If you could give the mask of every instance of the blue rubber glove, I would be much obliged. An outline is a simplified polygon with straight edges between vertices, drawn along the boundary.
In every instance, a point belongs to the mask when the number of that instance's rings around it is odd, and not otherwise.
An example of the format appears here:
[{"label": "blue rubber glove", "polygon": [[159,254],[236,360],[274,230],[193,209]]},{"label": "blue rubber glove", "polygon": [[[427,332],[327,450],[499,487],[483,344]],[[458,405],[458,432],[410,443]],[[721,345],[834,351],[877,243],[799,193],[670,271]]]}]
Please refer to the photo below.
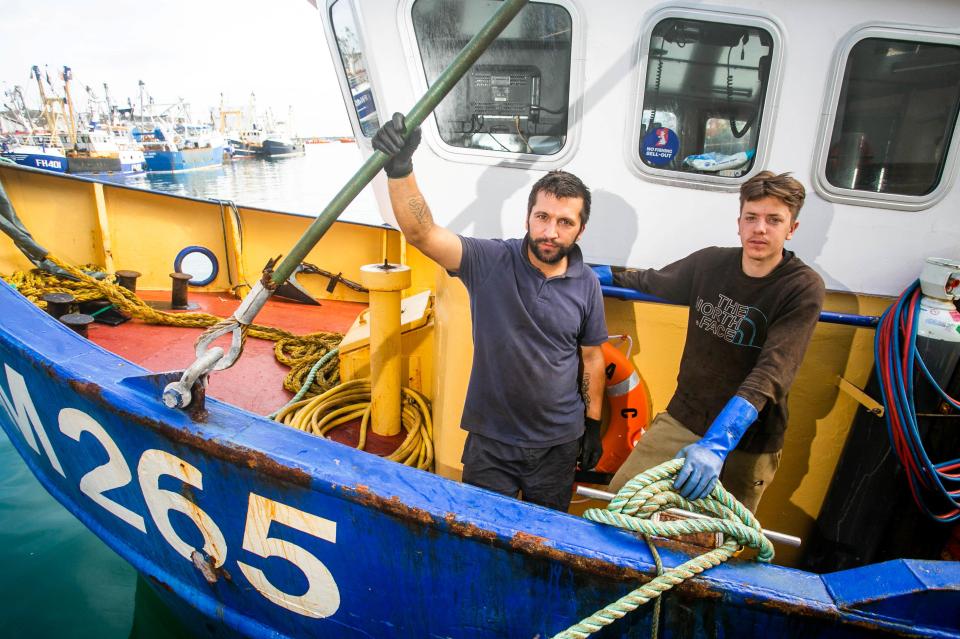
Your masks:
[{"label": "blue rubber glove", "polygon": [[613,274],[610,266],[604,265],[591,265],[591,267],[598,277],[601,285],[609,286],[613,286]]},{"label": "blue rubber glove", "polygon": [[758,411],[750,402],[739,396],[734,396],[728,402],[713,422],[704,437],[698,442],[685,447],[679,451],[677,458],[685,458],[685,462],[674,482],[674,490],[688,500],[700,499],[710,493],[718,480],[726,457],[735,447],[747,429],[757,419]]}]

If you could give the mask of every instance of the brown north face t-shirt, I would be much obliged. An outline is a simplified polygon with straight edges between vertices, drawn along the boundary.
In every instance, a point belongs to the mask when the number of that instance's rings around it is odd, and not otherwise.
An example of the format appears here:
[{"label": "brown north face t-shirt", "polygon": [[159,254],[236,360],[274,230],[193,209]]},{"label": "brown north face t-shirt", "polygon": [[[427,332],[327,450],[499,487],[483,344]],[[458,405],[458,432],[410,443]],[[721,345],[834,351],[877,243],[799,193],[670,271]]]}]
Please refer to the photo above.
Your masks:
[{"label": "brown north face t-shirt", "polygon": [[708,247],[658,270],[630,270],[614,274],[614,285],[635,289],[689,307],[687,334],[679,371],[677,389],[667,408],[671,415],[697,434],[703,435],[727,402],[736,394],[751,402],[758,409],[759,417],[742,438],[736,449],[752,453],[773,452],[782,448],[787,421],[787,396],[819,317],[825,294],[823,279],[790,251],[785,251],[781,263],[767,276],[760,278],[748,277],[741,269],[741,248]]}]

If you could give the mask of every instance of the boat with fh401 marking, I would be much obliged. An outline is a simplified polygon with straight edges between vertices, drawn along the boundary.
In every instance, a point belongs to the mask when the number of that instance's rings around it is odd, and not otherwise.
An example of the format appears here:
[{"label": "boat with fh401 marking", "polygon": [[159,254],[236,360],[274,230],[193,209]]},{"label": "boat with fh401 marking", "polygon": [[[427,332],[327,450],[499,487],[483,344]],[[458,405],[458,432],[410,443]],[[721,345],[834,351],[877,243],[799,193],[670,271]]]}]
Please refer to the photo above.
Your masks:
[{"label": "boat with fh401 marking", "polygon": [[58,140],[36,130],[33,114],[26,104],[22,87],[16,86],[4,92],[7,98],[6,111],[0,120],[0,131],[4,128],[3,121],[14,126],[14,132],[0,133],[0,156],[21,165],[58,172],[65,172],[67,168],[66,156],[62,147],[58,145]]},{"label": "boat with fh401 marking", "polygon": [[0,156],[23,166],[63,173],[67,171],[67,161],[66,156],[62,148],[50,147],[40,144],[22,143],[14,139],[0,143],[1,150]]},{"label": "boat with fh401 marking", "polygon": [[[249,636],[508,637],[553,636],[652,580],[657,569],[649,547],[633,533],[486,492],[457,482],[464,435],[459,422],[471,352],[468,297],[460,284],[388,229],[339,220],[336,201],[312,224],[322,238],[273,260],[310,222],[297,216],[141,191],[0,165],[0,179],[22,223],[8,226],[35,263],[100,264],[125,290],[71,274],[134,320],[116,326],[92,323],[84,339],[38,309],[10,286],[0,288],[6,318],[0,326],[0,422],[31,470],[52,495],[147,577],[162,598],[200,634]],[[926,517],[901,482],[894,489],[844,495],[843,489],[899,477],[890,453],[842,487],[830,481],[857,464],[858,423],[873,425],[869,444],[885,443],[870,392],[876,318],[914,281],[931,255],[948,255],[960,242],[956,216],[956,113],[960,105],[960,35],[938,26],[960,19],[953,3],[924,2],[922,17],[904,3],[869,3],[877,23],[863,24],[864,8],[824,2],[697,5],[554,0],[528,3],[427,118],[420,108],[425,140],[415,159],[419,181],[439,224],[483,238],[522,236],[527,192],[546,169],[564,166],[594,188],[594,213],[581,244],[589,262],[637,267],[658,266],[708,244],[733,243],[738,184],[762,169],[792,170],[811,187],[792,249],[818,270],[832,291],[795,386],[782,466],[757,513],[764,526],[811,541],[834,568],[804,570],[807,549],[777,545],[776,565],[735,558],[672,588],[658,610],[644,605],[612,622],[599,636],[647,637],[655,624],[663,636],[960,636],[960,566],[947,558],[955,519],[943,502],[925,502],[940,521]],[[320,10],[368,180],[378,168],[364,123],[410,106],[428,87],[445,83],[444,70],[498,8],[527,4],[436,0],[365,2],[330,0]],[[278,389],[287,367],[274,364],[274,343],[325,330],[314,356],[320,385],[347,381],[352,403],[384,350],[375,298],[408,288],[399,308],[398,378],[409,388],[395,425],[407,434],[367,432],[371,452],[400,451],[418,469],[341,444],[359,438],[356,424],[317,438],[306,416],[307,433],[265,418],[291,397]],[[609,333],[630,335],[636,347],[629,359],[657,407],[669,399],[685,328],[685,310],[606,290]],[[264,303],[255,328],[221,325],[233,342],[193,344],[211,317],[154,315],[155,305],[187,306],[180,283],[174,300],[165,291],[172,263],[193,276],[190,301],[217,315],[248,319],[252,302],[224,302],[225,293],[253,289]],[[930,457],[949,461],[951,408],[917,406]],[[948,330],[917,345],[950,394],[956,361]],[[955,262],[944,259],[922,319],[949,324]],[[668,570],[704,551],[685,542],[656,542]],[[835,525],[817,518],[847,499],[870,509]],[[4,239],[0,253],[4,272],[27,271],[32,263]],[[362,68],[372,90],[360,116],[349,75]],[[319,299],[321,306],[265,298],[261,281],[302,300]],[[372,179],[386,223],[392,220],[382,177]],[[80,230],[97,241],[79,246],[72,240]],[[863,266],[879,245],[886,258]],[[902,525],[913,526],[914,539],[901,540]],[[27,276],[10,280],[26,293]],[[235,365],[212,371],[225,356]]]}]

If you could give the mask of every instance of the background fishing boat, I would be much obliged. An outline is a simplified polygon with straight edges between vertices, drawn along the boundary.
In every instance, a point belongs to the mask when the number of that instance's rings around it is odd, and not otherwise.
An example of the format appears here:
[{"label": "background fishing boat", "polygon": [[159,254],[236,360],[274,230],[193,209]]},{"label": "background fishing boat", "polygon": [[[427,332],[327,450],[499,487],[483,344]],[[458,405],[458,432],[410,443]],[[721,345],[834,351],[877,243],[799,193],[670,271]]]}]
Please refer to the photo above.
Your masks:
[{"label": "background fishing boat", "polygon": [[305,151],[305,145],[303,141],[297,140],[287,136],[274,134],[265,136],[262,144],[260,153],[263,157],[267,158],[290,157],[296,155],[302,155]]},{"label": "background fishing boat", "polygon": [[24,166],[49,170],[62,173],[68,169],[63,149],[51,143],[50,135],[41,135],[35,123],[41,114],[27,107],[21,85],[5,91],[4,111],[0,113],[0,156]]},{"label": "background fishing boat", "polygon": [[208,134],[189,137],[184,133],[178,133],[169,124],[157,123],[150,131],[139,128],[134,129],[133,134],[135,138],[142,147],[147,172],[176,172],[220,166],[223,162],[224,146],[222,141],[214,139]]},{"label": "background fishing boat", "polygon": [[274,120],[272,112],[268,110],[266,120],[268,130],[263,137],[260,150],[261,156],[265,158],[278,158],[302,155],[305,151],[305,142],[296,136],[293,111],[292,106],[288,111],[287,119],[283,121]]},{"label": "background fishing boat", "polygon": [[64,152],[61,148],[51,147],[41,144],[35,144],[19,141],[15,136],[0,143],[0,156],[23,166],[59,172],[65,172],[67,168],[67,160]]},{"label": "background fishing boat", "polygon": [[105,130],[95,128],[75,135],[72,146],[66,153],[69,159],[68,172],[76,174],[116,174],[127,175],[145,172],[147,165],[145,155],[139,144],[124,130],[122,135],[114,135]]},{"label": "background fishing boat", "polygon": [[190,105],[181,99],[171,104],[157,104],[149,93],[144,82],[139,81],[139,111],[133,118],[135,125],[131,130],[133,137],[143,149],[147,171],[156,173],[179,172],[220,166],[223,162],[226,141],[221,133],[210,124],[196,122],[191,113]]}]

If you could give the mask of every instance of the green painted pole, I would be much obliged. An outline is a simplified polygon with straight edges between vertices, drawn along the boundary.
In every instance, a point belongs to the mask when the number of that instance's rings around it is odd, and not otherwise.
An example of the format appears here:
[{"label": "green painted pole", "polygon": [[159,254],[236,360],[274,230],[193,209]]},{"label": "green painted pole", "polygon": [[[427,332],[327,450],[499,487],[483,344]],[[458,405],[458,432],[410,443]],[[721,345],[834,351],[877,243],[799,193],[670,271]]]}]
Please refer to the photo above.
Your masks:
[{"label": "green painted pole", "polygon": [[[530,0],[506,0],[488,22],[467,44],[406,116],[406,123],[409,130],[419,126],[451,90],[467,71],[526,4]],[[271,277],[272,283],[278,286],[286,280],[346,208],[381,169],[388,158],[383,152],[375,151],[314,221],[297,243],[275,269]]]}]

